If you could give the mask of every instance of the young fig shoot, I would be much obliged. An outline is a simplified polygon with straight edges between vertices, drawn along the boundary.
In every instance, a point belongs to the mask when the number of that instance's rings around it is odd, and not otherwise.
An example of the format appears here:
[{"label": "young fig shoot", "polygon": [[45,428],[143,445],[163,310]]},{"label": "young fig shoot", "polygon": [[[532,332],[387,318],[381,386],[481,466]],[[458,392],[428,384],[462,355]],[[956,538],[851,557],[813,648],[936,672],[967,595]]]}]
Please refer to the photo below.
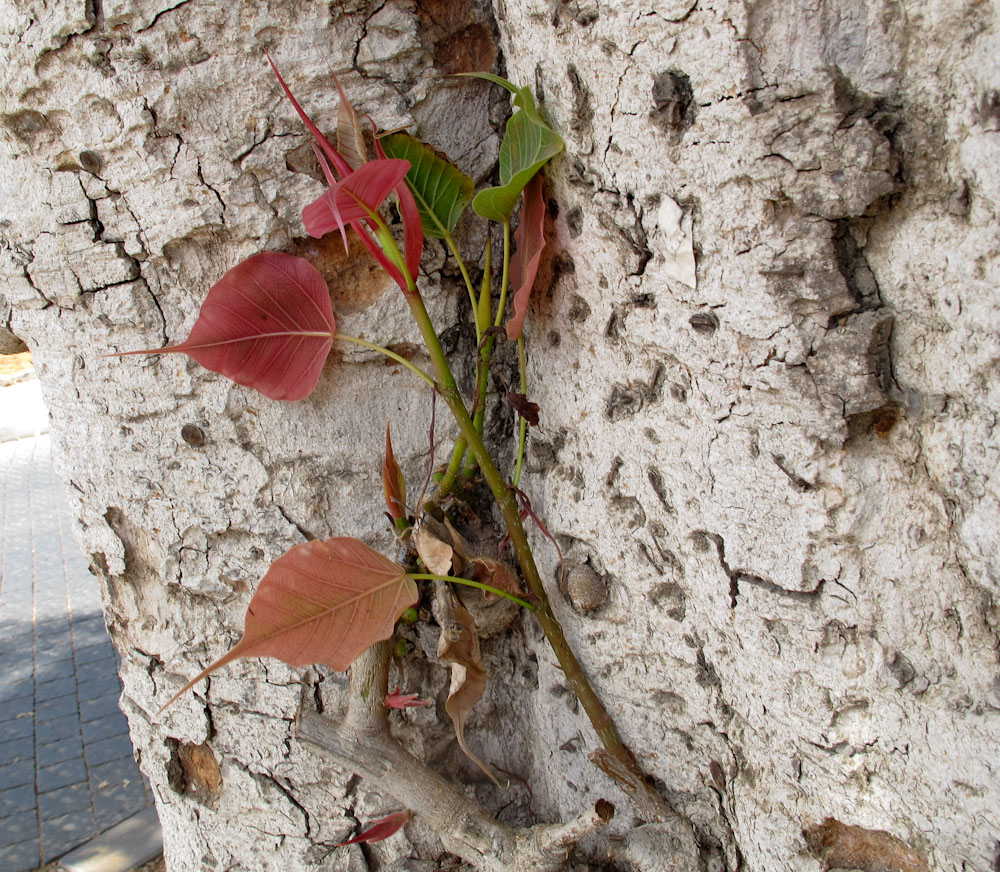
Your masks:
[{"label": "young fig shoot", "polygon": [[242,657],[275,657],[295,668],[319,662],[344,672],[359,655],[376,642],[390,638],[400,614],[419,599],[417,586],[402,567],[355,538],[341,537],[298,544],[273,563],[252,598],[246,614],[244,637],[235,647],[192,679],[164,706],[164,710],[200,680],[224,665]]}]

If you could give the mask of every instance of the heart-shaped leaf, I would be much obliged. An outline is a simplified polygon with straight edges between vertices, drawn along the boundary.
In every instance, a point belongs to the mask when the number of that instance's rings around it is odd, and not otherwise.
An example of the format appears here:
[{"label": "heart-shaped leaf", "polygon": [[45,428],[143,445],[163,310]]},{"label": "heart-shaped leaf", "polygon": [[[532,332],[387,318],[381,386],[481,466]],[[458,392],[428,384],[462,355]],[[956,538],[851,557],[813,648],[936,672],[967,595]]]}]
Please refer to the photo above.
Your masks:
[{"label": "heart-shaped leaf", "polygon": [[507,337],[513,340],[521,336],[531,294],[533,289],[542,252],[545,245],[544,227],[545,217],[545,205],[543,193],[543,178],[537,174],[526,186],[518,227],[515,233],[516,250],[511,262],[511,281],[516,290],[513,301],[513,313],[506,325]]},{"label": "heart-shaped leaf", "polygon": [[473,208],[476,213],[490,220],[501,222],[509,220],[526,185],[546,163],[563,150],[563,141],[539,115],[529,88],[518,88],[505,79],[485,73],[469,74],[503,86],[514,95],[515,112],[508,121],[499,154],[500,185],[480,191],[473,200]]},{"label": "heart-shaped leaf", "polygon": [[188,338],[183,343],[163,348],[126,352],[121,355],[185,352],[205,368],[222,374],[240,384],[254,388],[271,399],[293,401],[305,398],[315,387],[337,330],[326,282],[316,269],[304,259],[279,252],[265,252],[251,257],[231,269],[210,289]]},{"label": "heart-shaped leaf", "polygon": [[409,161],[388,159],[370,161],[348,175],[332,186],[314,202],[304,207],[302,214],[306,230],[311,236],[318,238],[336,229],[346,236],[346,224],[368,218],[370,214],[377,211],[386,197],[403,179],[410,167]]},{"label": "heart-shaped leaf", "polygon": [[387,155],[391,157],[408,160],[411,165],[405,179],[416,199],[424,232],[431,237],[442,238],[453,231],[462,212],[474,196],[474,182],[438,152],[413,137],[403,133],[384,136],[380,141]]},{"label": "heart-shaped leaf", "polygon": [[167,707],[194,684],[218,668],[238,658],[271,656],[295,667],[321,662],[336,670],[346,670],[359,654],[376,642],[392,637],[395,623],[404,610],[418,600],[418,588],[405,569],[356,539],[343,537],[299,543],[272,564],[252,598],[246,614],[244,636],[234,648],[190,681],[167,703]]}]

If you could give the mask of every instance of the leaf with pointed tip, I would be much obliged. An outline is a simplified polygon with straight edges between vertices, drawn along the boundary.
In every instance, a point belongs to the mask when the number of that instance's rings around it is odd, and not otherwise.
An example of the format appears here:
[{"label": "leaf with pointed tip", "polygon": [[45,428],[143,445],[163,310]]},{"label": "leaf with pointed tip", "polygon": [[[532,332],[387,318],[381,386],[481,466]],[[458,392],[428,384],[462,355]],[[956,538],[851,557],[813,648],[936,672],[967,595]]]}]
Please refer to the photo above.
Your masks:
[{"label": "leaf with pointed tip", "polygon": [[407,160],[373,160],[352,172],[303,209],[303,221],[307,231],[312,237],[318,238],[336,229],[340,230],[346,241],[346,224],[370,217],[370,213],[377,211],[387,196],[403,179],[410,166]]},{"label": "leaf with pointed tip", "polygon": [[391,440],[390,427],[387,423],[385,455],[381,471],[384,495],[386,504],[394,523],[401,521],[406,522],[406,484],[402,471],[394,457]]},{"label": "leaf with pointed tip", "polygon": [[464,737],[464,726],[470,712],[485,692],[487,674],[482,662],[476,623],[471,613],[455,599],[449,606],[448,613],[443,623],[437,651],[439,662],[452,664],[451,682],[446,710],[452,720],[459,745],[465,754],[500,788],[499,782],[482,761],[467,747]]},{"label": "leaf with pointed tip", "polygon": [[367,150],[361,126],[356,112],[346,95],[337,76],[332,75],[340,97],[338,112],[337,143],[339,152],[352,169],[356,169],[367,162]]},{"label": "leaf with pointed tip", "polygon": [[388,838],[395,833],[406,823],[412,819],[412,813],[407,810],[391,814],[376,821],[356,837],[337,844],[336,847],[344,846],[357,843],[368,843],[380,841]]},{"label": "leaf with pointed tip", "polygon": [[320,662],[342,672],[373,643],[390,638],[399,615],[418,600],[418,589],[404,568],[356,539],[343,537],[299,543],[274,562],[262,580],[247,609],[243,639],[232,649],[190,681],[166,704],[165,708],[205,676],[231,661],[246,657],[276,657],[294,668]]},{"label": "leaf with pointed tip", "polygon": [[438,152],[413,137],[401,132],[384,137],[380,140],[388,156],[409,160],[412,165],[406,176],[406,181],[416,200],[424,233],[435,238],[443,238],[453,231],[461,214],[474,196],[474,182]]},{"label": "leaf with pointed tip", "polygon": [[549,160],[563,150],[563,141],[540,116],[529,88],[517,88],[505,79],[485,73],[469,74],[499,84],[515,95],[514,104],[517,109],[508,121],[499,154],[500,174],[500,185],[485,189],[476,195],[472,203],[475,213],[490,220],[501,222],[509,220],[526,185]]},{"label": "leaf with pointed tip", "polygon": [[279,252],[265,252],[251,257],[231,269],[210,289],[188,338],[178,345],[120,353],[116,356],[185,352],[207,369],[217,372],[272,399],[293,401],[302,399],[315,388],[336,332],[328,288],[321,274],[304,259]]},{"label": "leaf with pointed tip", "polygon": [[537,174],[525,188],[518,227],[515,233],[516,250],[511,262],[511,281],[516,290],[513,300],[513,312],[506,325],[507,337],[512,340],[521,336],[531,294],[533,289],[542,252],[545,245],[544,227],[546,210],[543,193],[543,177]]},{"label": "leaf with pointed tip", "polygon": [[275,74],[281,87],[295,110],[314,138],[317,144],[334,164],[339,174],[345,176],[351,172],[351,168],[340,153],[329,143],[309,116],[298,102],[285,82],[269,54],[265,51],[265,55]]}]

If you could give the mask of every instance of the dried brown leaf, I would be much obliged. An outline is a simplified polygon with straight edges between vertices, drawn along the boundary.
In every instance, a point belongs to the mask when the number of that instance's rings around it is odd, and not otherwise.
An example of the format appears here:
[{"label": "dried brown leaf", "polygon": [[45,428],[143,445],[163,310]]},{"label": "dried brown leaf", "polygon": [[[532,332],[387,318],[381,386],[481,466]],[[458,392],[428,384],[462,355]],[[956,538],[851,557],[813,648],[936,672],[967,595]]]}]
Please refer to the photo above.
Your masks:
[{"label": "dried brown leaf", "polygon": [[468,749],[464,737],[464,726],[470,712],[483,695],[486,686],[487,674],[482,662],[475,620],[469,611],[452,597],[442,623],[438,649],[438,660],[443,663],[450,663],[452,667],[451,684],[446,709],[453,722],[459,745],[465,754],[500,788],[500,783],[480,759]]},{"label": "dried brown leaf", "polygon": [[414,543],[418,554],[430,573],[445,576],[449,574],[452,568],[454,552],[452,547],[436,536],[425,523],[420,523],[414,533]]}]

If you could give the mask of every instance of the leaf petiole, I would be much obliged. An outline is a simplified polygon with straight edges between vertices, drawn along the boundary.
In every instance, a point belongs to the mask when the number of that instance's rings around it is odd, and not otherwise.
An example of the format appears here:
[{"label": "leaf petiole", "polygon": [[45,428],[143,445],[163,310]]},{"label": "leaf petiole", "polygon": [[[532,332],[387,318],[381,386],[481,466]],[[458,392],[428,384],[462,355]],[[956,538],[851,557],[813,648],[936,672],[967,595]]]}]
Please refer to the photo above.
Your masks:
[{"label": "leaf petiole", "polygon": [[472,580],[459,577],[446,576],[430,573],[408,573],[410,578],[416,580],[431,580],[456,583],[480,589],[510,600],[534,613],[536,609],[534,605],[523,599],[497,588]]},{"label": "leaf petiole", "polygon": [[436,388],[436,382],[430,375],[399,354],[379,345],[360,338],[339,332],[334,334],[334,338],[355,344],[380,353],[407,368],[425,382],[432,388]]}]

